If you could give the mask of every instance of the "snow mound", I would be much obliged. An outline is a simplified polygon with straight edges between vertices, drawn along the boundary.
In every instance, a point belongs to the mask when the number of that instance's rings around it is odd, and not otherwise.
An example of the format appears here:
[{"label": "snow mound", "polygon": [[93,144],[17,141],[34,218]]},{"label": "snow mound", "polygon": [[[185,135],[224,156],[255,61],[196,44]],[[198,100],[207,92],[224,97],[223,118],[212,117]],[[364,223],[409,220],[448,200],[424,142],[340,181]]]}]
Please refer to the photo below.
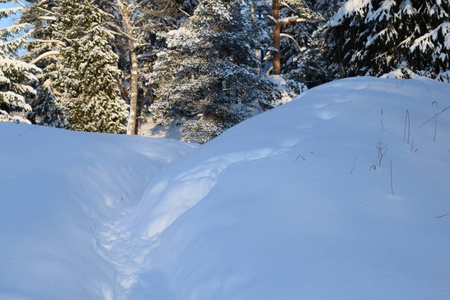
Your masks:
[{"label": "snow mound", "polygon": [[0,123],[1,154],[0,161],[0,299],[120,299],[125,294],[116,283],[118,274],[115,265],[109,261],[105,251],[113,225],[133,211],[146,187],[155,174],[164,166],[193,149],[190,145],[172,141],[113,135],[71,132],[45,127],[11,123]]},{"label": "snow mound", "polygon": [[289,103],[239,124],[219,137],[199,147],[173,141],[135,137],[80,133],[22,124],[0,123],[1,156],[0,161],[0,299],[84,299],[129,300],[152,299],[164,300],[335,299],[428,299],[439,300],[450,299],[450,199],[450,97],[450,85],[419,77],[412,80],[361,77],[332,82],[310,90]]},{"label": "snow mound", "polygon": [[137,262],[134,284],[130,286],[128,299],[380,299],[450,299],[450,237],[450,212],[450,184],[450,109],[450,85],[421,78],[409,80],[364,77],[336,81],[308,91],[292,102],[244,122],[163,170],[149,185],[132,220],[127,225],[130,260]]}]

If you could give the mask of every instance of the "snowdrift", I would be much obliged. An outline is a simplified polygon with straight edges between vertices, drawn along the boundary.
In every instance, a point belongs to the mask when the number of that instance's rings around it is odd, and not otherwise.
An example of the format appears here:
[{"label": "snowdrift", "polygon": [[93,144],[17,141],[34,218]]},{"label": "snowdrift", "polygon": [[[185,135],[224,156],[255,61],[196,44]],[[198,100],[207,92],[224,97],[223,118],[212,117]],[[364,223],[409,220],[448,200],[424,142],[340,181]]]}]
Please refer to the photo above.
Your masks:
[{"label": "snowdrift", "polygon": [[156,299],[161,300],[210,299],[347,299],[450,299],[450,186],[448,182],[450,171],[450,85],[422,78],[405,80],[363,77],[337,81],[310,90],[290,103],[241,123],[214,140],[197,148],[181,143],[144,138],[78,133],[9,123],[0,125],[1,152],[0,165],[0,241],[0,299]]},{"label": "snowdrift", "polygon": [[123,295],[121,289],[116,289],[116,268],[101,255],[107,239],[104,233],[118,219],[122,220],[138,202],[150,180],[163,166],[192,150],[193,146],[172,141],[113,135],[72,132],[44,127],[10,123],[0,123],[1,156],[0,163],[0,299],[110,299],[119,298]]},{"label": "snowdrift", "polygon": [[134,251],[140,262],[140,275],[128,299],[398,299],[450,299],[450,237],[450,216],[441,216],[450,212],[450,168],[450,110],[445,110],[450,104],[450,86],[423,78],[408,81],[365,77],[333,82],[308,91],[290,103],[242,123],[166,169],[151,183],[141,200],[136,218],[132,223]]}]

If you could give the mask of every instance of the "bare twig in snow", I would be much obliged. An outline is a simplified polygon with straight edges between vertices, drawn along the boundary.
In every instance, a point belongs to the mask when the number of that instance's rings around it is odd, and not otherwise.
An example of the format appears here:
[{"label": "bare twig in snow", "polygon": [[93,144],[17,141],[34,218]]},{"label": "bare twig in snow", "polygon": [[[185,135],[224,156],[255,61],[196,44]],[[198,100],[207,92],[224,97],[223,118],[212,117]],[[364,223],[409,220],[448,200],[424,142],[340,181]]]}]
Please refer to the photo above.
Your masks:
[{"label": "bare twig in snow", "polygon": [[354,169],[357,158],[357,155],[356,155],[353,162],[352,168],[351,169],[350,174],[351,176]]},{"label": "bare twig in snow", "polygon": [[436,217],[439,218],[440,218],[450,215],[450,213],[449,213]]},{"label": "bare twig in snow", "polygon": [[392,159],[390,162],[390,170],[391,186],[391,190],[393,197],[394,195],[393,182],[393,178],[392,163]]}]

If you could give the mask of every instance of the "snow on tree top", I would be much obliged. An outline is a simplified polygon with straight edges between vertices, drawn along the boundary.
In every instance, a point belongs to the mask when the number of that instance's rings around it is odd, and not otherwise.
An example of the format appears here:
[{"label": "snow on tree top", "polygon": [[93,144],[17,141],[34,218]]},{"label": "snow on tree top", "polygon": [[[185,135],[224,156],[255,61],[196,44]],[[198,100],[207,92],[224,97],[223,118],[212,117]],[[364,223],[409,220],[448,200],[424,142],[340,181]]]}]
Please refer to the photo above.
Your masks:
[{"label": "snow on tree top", "polygon": [[329,23],[333,26],[336,26],[341,24],[345,16],[353,14],[361,14],[363,10],[367,5],[371,4],[371,0],[349,0],[341,7],[336,15],[330,19]]}]

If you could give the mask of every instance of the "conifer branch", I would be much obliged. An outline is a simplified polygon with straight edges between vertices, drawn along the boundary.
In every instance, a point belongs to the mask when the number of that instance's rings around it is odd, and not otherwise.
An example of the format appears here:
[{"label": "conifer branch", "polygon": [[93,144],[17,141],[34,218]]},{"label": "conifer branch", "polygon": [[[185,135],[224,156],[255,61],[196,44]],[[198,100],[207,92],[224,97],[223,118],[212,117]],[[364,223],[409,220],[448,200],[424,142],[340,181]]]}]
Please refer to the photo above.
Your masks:
[{"label": "conifer branch", "polygon": [[39,56],[35,59],[30,63],[35,64],[37,63],[43,59],[48,57],[53,56],[61,55],[59,51],[51,51],[47,52]]},{"label": "conifer branch", "polygon": [[288,38],[292,41],[293,41],[300,53],[302,51],[300,46],[295,39],[295,38],[290,35],[283,33],[282,34],[281,32],[280,37],[284,37]]},{"label": "conifer branch", "polygon": [[57,19],[56,17],[48,16],[42,16],[38,17],[40,20],[49,21],[55,21],[56,23]]}]

